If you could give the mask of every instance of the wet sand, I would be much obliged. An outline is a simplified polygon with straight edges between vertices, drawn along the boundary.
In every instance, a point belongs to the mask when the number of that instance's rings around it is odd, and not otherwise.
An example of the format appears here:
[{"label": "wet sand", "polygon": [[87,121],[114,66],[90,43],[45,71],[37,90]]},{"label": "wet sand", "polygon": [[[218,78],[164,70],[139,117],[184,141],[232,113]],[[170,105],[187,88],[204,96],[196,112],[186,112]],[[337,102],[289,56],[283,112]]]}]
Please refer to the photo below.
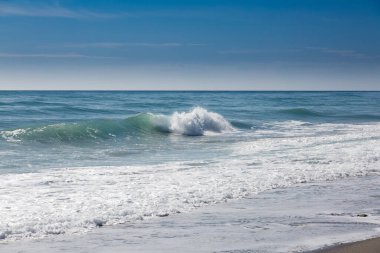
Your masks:
[{"label": "wet sand", "polygon": [[357,242],[344,244],[320,250],[314,251],[312,252],[315,253],[379,253],[380,251],[380,237],[376,238],[375,238]]}]

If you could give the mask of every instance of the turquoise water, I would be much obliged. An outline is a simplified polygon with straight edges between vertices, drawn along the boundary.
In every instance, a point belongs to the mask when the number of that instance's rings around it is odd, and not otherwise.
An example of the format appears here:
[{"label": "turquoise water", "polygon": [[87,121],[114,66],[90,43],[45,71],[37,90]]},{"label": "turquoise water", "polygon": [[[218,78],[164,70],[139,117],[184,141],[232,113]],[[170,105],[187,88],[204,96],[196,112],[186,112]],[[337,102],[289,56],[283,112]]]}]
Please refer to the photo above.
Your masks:
[{"label": "turquoise water", "polygon": [[[210,149],[219,151],[211,153],[212,157],[226,154],[217,147],[239,141],[245,133],[253,133],[259,129],[271,128],[271,122],[295,120],[314,124],[330,122],[359,124],[365,122],[380,122],[380,93],[376,92],[163,92],[79,91],[1,91],[0,96],[0,156],[1,160],[0,173],[15,173],[39,170],[43,168],[100,165],[121,165],[164,162],[173,160],[207,158]],[[170,119],[163,119],[177,112],[189,112],[196,107],[200,107],[219,114],[230,123],[236,131],[226,131],[218,126],[209,132],[229,132],[230,134],[198,138],[204,134],[202,128],[211,127],[206,124],[187,131],[170,129]],[[183,124],[195,123],[197,115],[193,117]]]},{"label": "turquoise water", "polygon": [[288,187],[301,183],[321,182],[361,176],[380,172],[380,92],[187,92],[51,91],[1,91],[0,96],[0,215],[0,241],[84,233],[96,227],[163,217],[173,214],[190,212],[194,209],[251,196],[270,189]]}]

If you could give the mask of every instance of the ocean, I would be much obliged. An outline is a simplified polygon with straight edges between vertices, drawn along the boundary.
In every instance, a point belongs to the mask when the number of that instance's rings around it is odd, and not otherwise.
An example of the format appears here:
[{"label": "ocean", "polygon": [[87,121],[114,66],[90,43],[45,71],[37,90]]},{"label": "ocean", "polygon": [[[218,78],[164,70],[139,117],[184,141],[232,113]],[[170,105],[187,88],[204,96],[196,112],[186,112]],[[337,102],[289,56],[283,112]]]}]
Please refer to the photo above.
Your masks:
[{"label": "ocean", "polygon": [[206,208],[223,205],[278,189],[292,189],[296,186],[327,182],[339,182],[380,174],[380,92],[308,92],[202,91],[0,91],[0,242],[13,243],[31,239],[54,238],[64,235],[82,235],[105,226],[109,227],[151,220],[162,220],[174,215],[177,219]]}]

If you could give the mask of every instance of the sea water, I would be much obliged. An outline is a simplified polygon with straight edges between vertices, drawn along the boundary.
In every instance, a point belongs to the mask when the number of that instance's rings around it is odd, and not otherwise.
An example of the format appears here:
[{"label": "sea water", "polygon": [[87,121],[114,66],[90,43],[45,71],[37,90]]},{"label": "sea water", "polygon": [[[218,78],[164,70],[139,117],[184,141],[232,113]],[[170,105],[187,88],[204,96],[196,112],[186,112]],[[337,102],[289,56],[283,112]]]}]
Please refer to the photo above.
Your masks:
[{"label": "sea water", "polygon": [[0,241],[7,242],[48,237],[83,234],[97,227],[137,222],[143,220],[158,219],[175,214],[180,216],[203,208],[252,196],[273,189],[289,187],[302,183],[333,181],[380,173],[380,92],[228,92],[156,91],[0,91]]}]

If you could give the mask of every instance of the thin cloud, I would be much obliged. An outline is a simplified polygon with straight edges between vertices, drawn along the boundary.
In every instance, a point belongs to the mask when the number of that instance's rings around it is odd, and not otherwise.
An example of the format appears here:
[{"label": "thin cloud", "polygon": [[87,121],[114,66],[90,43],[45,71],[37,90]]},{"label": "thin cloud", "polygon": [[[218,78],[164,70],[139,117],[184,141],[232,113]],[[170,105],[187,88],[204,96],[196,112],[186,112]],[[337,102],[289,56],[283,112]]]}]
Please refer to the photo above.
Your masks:
[{"label": "thin cloud", "polygon": [[95,12],[84,10],[73,10],[59,6],[33,6],[35,7],[17,5],[6,3],[0,3],[0,16],[5,17],[19,16],[28,17],[64,18],[76,19],[85,18],[113,18],[123,16],[129,15],[125,13],[120,14],[104,13]]},{"label": "thin cloud", "polygon": [[62,46],[47,46],[45,47],[52,48],[62,47],[67,48],[117,48],[124,47],[125,45],[124,43],[112,42],[101,42],[97,43],[73,43],[65,44]]},{"label": "thin cloud", "polygon": [[261,55],[266,54],[266,55],[273,54],[282,54],[297,53],[302,51],[303,50],[295,49],[272,49],[268,50],[259,49],[261,50],[249,49],[235,49],[231,50],[223,50],[217,51],[217,54],[226,55],[253,55],[253,54],[257,55]]},{"label": "thin cloud", "polygon": [[249,55],[257,53],[257,51],[253,50],[224,50],[216,52],[219,54],[226,55]]},{"label": "thin cloud", "polygon": [[11,53],[0,53],[0,58],[51,58],[70,59],[117,59],[117,57],[98,56],[94,56],[79,54],[72,53],[66,54],[29,54]]},{"label": "thin cloud", "polygon": [[328,48],[322,47],[308,47],[305,49],[318,51],[326,54],[331,54],[336,55],[341,57],[345,57],[357,59],[369,59],[380,58],[377,56],[370,56],[363,53],[358,52],[354,50],[341,50]]},{"label": "thin cloud", "polygon": [[131,47],[150,47],[154,48],[154,47],[158,48],[169,47],[179,47],[184,45],[185,44],[174,42],[157,43],[143,42],[127,43],[113,42],[96,42],[94,43],[82,43],[70,44],[66,44],[62,47],[69,48],[110,48]]},{"label": "thin cloud", "polygon": [[129,43],[130,46],[135,46],[152,47],[178,47],[183,45],[180,43],[173,42],[169,42],[167,43]]},{"label": "thin cloud", "polygon": [[201,47],[208,46],[208,44],[204,43],[190,43],[186,44],[186,46],[193,47]]},{"label": "thin cloud", "polygon": [[34,6],[18,4],[14,4],[0,0],[0,17],[12,17],[16,16],[25,17],[66,18],[74,19],[89,18],[119,18],[123,17],[140,18],[150,17],[151,18],[179,18],[200,17],[209,18],[216,13],[215,12],[194,10],[183,10],[161,11],[145,11],[123,12],[123,11],[112,13],[95,12],[93,11],[77,9],[77,10],[66,8],[58,4],[54,5],[38,5]]}]

